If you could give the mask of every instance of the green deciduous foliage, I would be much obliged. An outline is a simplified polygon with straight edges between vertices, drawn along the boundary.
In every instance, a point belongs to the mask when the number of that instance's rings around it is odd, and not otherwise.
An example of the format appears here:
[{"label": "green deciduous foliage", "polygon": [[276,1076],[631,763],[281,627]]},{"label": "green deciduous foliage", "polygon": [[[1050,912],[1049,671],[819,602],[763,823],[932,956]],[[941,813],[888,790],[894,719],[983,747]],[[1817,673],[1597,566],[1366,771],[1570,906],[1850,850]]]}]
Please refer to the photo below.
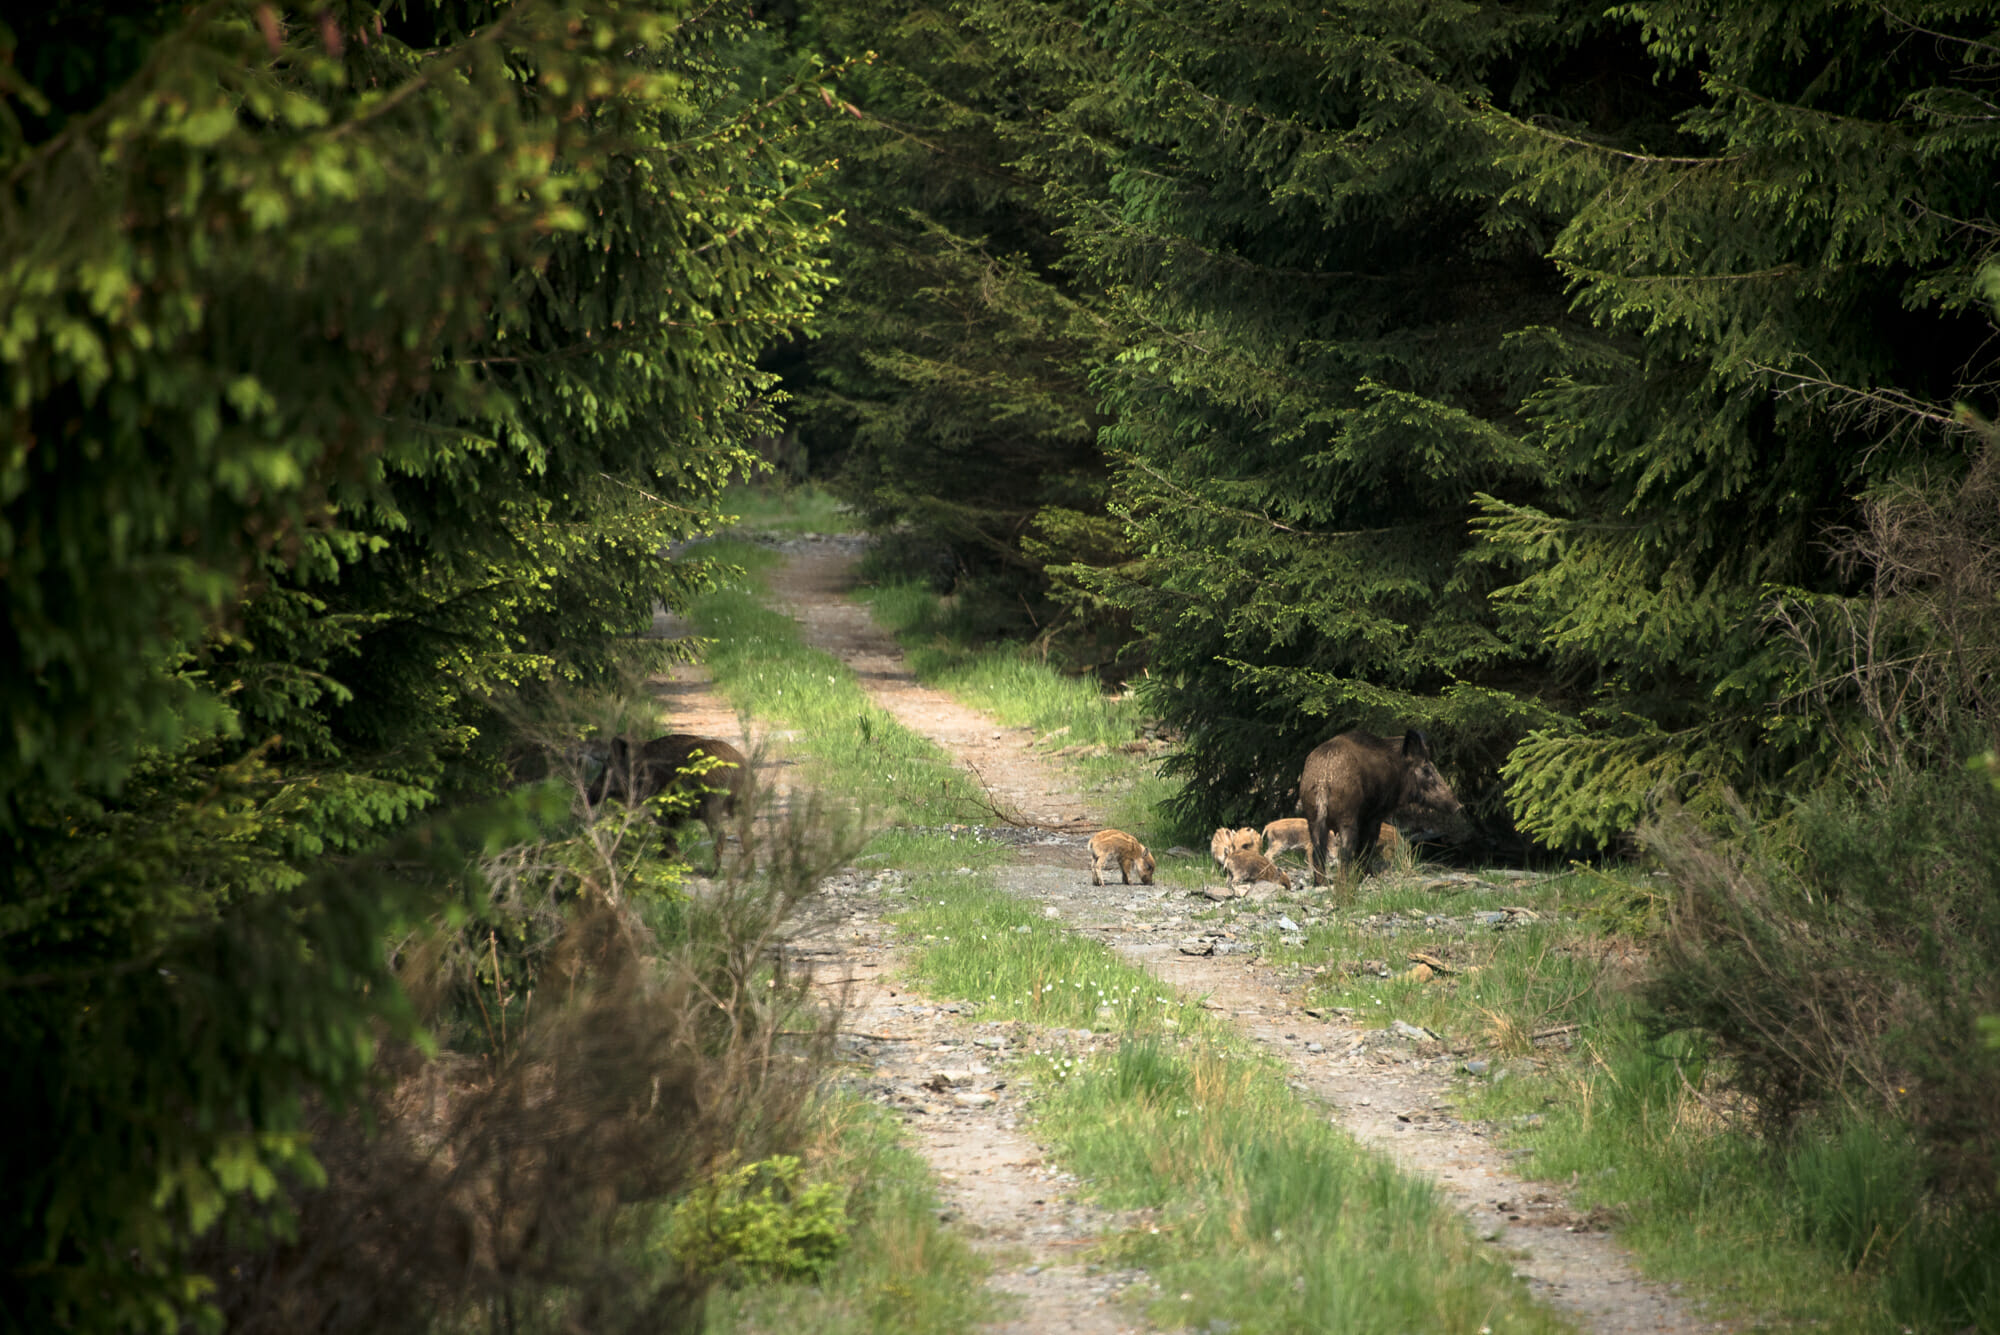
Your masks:
[{"label": "green deciduous foliage", "polygon": [[310,1148],[297,1132],[301,1097],[354,1093],[367,1074],[373,1023],[399,1014],[382,944],[391,922],[436,910],[479,850],[549,810],[472,809],[410,842],[383,845],[419,813],[487,794],[506,776],[508,729],[489,701],[554,679],[602,677],[615,645],[703,578],[662,551],[714,521],[716,492],[768,418],[756,356],[809,318],[822,288],[827,216],[803,197],[820,171],[803,157],[800,126],[824,104],[803,87],[742,94],[727,76],[736,32],[719,17],[653,3],[313,5],[59,3],[0,32],[0,573],[8,603],[0,625],[0,1003],[10,1103],[33,1132],[9,1139],[3,1253],[22,1327],[178,1325],[200,1296],[180,1257],[233,1201],[270,1194],[280,1170],[311,1177]]}]

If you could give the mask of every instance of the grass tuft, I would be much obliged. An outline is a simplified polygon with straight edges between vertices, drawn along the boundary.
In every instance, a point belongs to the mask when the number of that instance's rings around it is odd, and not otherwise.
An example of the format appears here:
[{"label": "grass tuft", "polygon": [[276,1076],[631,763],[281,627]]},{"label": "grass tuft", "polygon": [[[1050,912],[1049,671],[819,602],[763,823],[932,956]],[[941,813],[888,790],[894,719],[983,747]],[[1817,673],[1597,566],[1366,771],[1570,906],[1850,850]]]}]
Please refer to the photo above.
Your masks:
[{"label": "grass tuft", "polygon": [[828,792],[846,795],[865,808],[920,825],[975,821],[988,811],[983,793],[946,755],[872,702],[843,663],[829,654],[804,645],[794,620],[761,604],[753,594],[740,587],[725,587],[704,595],[691,606],[688,617],[697,634],[712,640],[706,659],[719,689],[737,710],[785,727],[809,759],[809,777]]},{"label": "grass tuft", "polygon": [[1108,1242],[1108,1259],[1147,1267],[1164,1287],[1150,1315],[1162,1327],[1201,1329],[1213,1321],[1250,1329],[1361,1332],[1445,1329],[1535,1332],[1565,1329],[1557,1318],[1532,1303],[1506,1263],[1472,1240],[1464,1221],[1438,1201],[1432,1188],[1365,1153],[1287,1087],[1281,1072],[1195,1003],[1096,942],[1085,941],[973,877],[920,880],[899,925],[913,949],[912,971],[931,993],[977,1004],[981,1016],[1120,1035],[1115,1051],[1077,1054],[1073,1045],[1053,1045],[1028,1061],[1038,1131],[1103,1204],[1145,1211],[1151,1220]]}]

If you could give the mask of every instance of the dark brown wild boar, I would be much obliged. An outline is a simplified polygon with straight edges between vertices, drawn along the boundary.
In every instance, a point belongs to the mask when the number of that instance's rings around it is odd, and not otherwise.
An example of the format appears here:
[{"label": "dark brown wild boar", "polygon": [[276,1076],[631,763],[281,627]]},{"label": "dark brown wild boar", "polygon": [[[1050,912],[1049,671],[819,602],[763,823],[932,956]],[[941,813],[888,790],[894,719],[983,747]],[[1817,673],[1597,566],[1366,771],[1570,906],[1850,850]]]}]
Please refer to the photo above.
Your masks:
[{"label": "dark brown wild boar", "polygon": [[[741,752],[723,740],[688,734],[668,734],[634,748],[626,737],[613,737],[606,767],[586,794],[593,808],[610,797],[635,805],[663,792],[699,793],[691,812],[705,824],[713,840],[717,871],[721,869],[726,819],[735,814],[738,797],[748,797],[750,768]],[[671,826],[684,817],[678,812],[661,812],[660,818],[669,852],[677,848]],[[698,775],[683,772],[705,756],[719,762]]]},{"label": "dark brown wild boar", "polygon": [[1377,844],[1384,820],[1400,808],[1433,813],[1452,821],[1459,816],[1461,805],[1431,760],[1427,739],[1421,731],[1411,729],[1399,740],[1387,740],[1356,729],[1338,735],[1317,747],[1307,758],[1299,785],[1299,801],[1308,826],[1307,856],[1316,884],[1324,884],[1326,859],[1333,856],[1337,874],[1360,876]]}]

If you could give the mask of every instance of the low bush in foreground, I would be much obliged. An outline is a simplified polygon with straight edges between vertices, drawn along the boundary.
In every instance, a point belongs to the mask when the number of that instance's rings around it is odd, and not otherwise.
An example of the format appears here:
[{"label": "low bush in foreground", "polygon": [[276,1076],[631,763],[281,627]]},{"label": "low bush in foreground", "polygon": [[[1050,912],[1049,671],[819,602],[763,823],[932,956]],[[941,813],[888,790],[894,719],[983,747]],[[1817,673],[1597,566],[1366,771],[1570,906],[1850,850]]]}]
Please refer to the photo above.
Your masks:
[{"label": "low bush in foreground", "polygon": [[2000,1173],[2000,1055],[1978,1041],[1978,1018],[2000,1010],[2000,795],[1980,774],[1907,775],[1882,791],[1800,803],[1794,819],[1795,848],[1775,847],[1771,836],[1753,832],[1729,847],[1662,825],[1650,837],[1680,887],[1649,991],[1655,1030],[1698,1029],[1728,1061],[1724,1075],[1771,1134],[1782,1138],[1799,1118],[1852,1110],[1907,1125],[1924,1150],[1928,1175],[1944,1194],[1991,1199]]},{"label": "low bush in foreground", "polygon": [[710,1300],[706,1330],[715,1335],[786,1330],[826,1335],[955,1335],[993,1317],[992,1298],[984,1288],[985,1266],[960,1235],[939,1224],[935,1182],[927,1163],[907,1146],[891,1115],[862,1099],[833,1090],[815,1106],[807,1154],[821,1181],[843,1183],[849,1223],[843,1248],[811,1281],[766,1282],[718,1291]]},{"label": "low bush in foreground", "polygon": [[[738,1165],[796,1151],[805,1138],[805,1108],[830,1058],[835,1015],[822,1006],[807,974],[774,966],[774,949],[820,876],[853,854],[854,835],[803,800],[697,896],[643,873],[650,857],[642,837],[608,843],[604,826],[623,819],[640,832],[653,823],[639,811],[586,827],[553,825],[540,842],[492,851],[486,860],[485,893],[396,943],[399,978],[431,1030],[461,1043],[431,1053],[415,1043],[386,1046],[367,1115],[325,1107],[311,1127],[320,1173],[257,1219],[217,1237],[202,1257],[230,1330],[429,1331],[465,1324],[520,1332],[698,1330],[706,1291],[742,1267],[736,1254],[662,1249],[655,1240],[674,1205]],[[537,948],[501,943],[498,924],[532,923]]]}]

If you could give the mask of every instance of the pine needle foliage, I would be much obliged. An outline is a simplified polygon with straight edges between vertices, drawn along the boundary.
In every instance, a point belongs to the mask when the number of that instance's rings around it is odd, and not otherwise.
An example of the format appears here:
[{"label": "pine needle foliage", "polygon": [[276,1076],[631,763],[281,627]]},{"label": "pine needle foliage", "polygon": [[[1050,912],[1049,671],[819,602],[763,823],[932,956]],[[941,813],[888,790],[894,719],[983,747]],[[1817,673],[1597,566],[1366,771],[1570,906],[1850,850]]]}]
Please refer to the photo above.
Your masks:
[{"label": "pine needle foliage", "polygon": [[[998,51],[972,6],[824,0],[808,7],[799,40],[866,63],[841,82],[853,114],[828,123],[821,140],[842,165],[832,189],[846,221],[833,255],[841,285],[819,338],[805,350],[804,427],[816,458],[838,460],[837,486],[878,532],[900,525],[942,593],[957,587],[992,610],[996,628],[1024,637],[1052,629],[1044,567],[1054,561],[1119,554],[1124,540],[1103,510],[1107,476],[1096,438],[1103,423],[1088,376],[1109,354],[1112,334],[1090,285],[1068,272],[1043,184],[1015,162],[1041,115],[1073,94],[1066,80],[1043,78]],[[1071,658],[1096,659],[1117,647],[1117,636],[1072,623],[1053,630]]]},{"label": "pine needle foliage", "polygon": [[1798,599],[1853,596],[1868,575],[1827,548],[1872,491],[1919,464],[1939,476],[1964,469],[1975,435],[1953,405],[1993,409],[1992,328],[1979,278],[1996,236],[1990,92],[1999,27],[1992,4],[1632,4],[1354,3],[1331,7],[965,0],[954,14],[1022,91],[1011,165],[1035,181],[1063,247],[1056,266],[1115,332],[1091,363],[1121,540],[1049,571],[1082,619],[1129,619],[1150,663],[1149,700],[1188,740],[1176,760],[1188,815],[1237,822],[1285,813],[1304,751],[1340,728],[1426,726],[1487,827],[1569,847],[1611,842],[1671,791],[1695,817],[1725,820],[1732,791],[1762,814],[1833,774],[1840,754],[1792,699],[1800,658],[1771,614]]},{"label": "pine needle foliage", "polygon": [[1857,497],[1916,465],[1962,471],[1974,438],[1949,407],[1956,400],[1990,409],[1995,378],[1990,325],[1976,277],[1993,246],[1995,135],[1971,110],[1990,96],[1997,15],[1991,5],[1625,5],[1662,80],[1671,133],[1639,135],[1583,120],[1499,118],[1519,196],[1566,218],[1548,249],[1578,307],[1619,344],[1621,356],[1556,374],[1524,406],[1563,488],[1545,511],[1482,497],[1480,530],[1517,578],[1498,597],[1512,625],[1550,645],[1557,665],[1597,677],[1598,700],[1563,726],[1537,731],[1506,768],[1530,827],[1548,837],[1600,836],[1632,820],[1652,783],[1678,786],[1691,814],[1723,817],[1732,789],[1769,814],[1780,791],[1819,781],[1833,759],[1825,738],[1782,703],[1796,659],[1768,620],[1774,590],[1795,598],[1855,593],[1862,572],[1827,549],[1829,530],[1859,522]]},{"label": "pine needle foliage", "polygon": [[1289,814],[1301,759],[1321,739],[1347,726],[1431,728],[1465,793],[1501,815],[1493,774],[1516,735],[1555,717],[1562,693],[1520,690],[1540,669],[1540,646],[1504,626],[1487,600],[1498,579],[1473,561],[1464,519],[1477,492],[1539,499],[1549,479],[1517,408],[1552,369],[1596,342],[1570,311],[1539,243],[1551,222],[1532,202],[1511,202],[1475,105],[1497,85],[1507,94],[1546,86],[1575,40],[1575,26],[1537,8],[1142,4],[1067,13],[1066,28],[1047,23],[1045,6],[992,5],[1024,62],[1086,62],[1099,95],[1079,99],[1054,116],[1033,157],[1066,207],[1071,260],[1114,296],[1124,344],[1098,382],[1115,422],[1102,436],[1118,467],[1113,509],[1126,522],[1132,558],[1062,568],[1072,598],[1130,615],[1147,642],[1152,703],[1188,740],[1176,759],[1187,815],[1241,822]]},{"label": "pine needle foliage", "polygon": [[409,1034],[380,943],[394,921],[436,909],[489,837],[523,833],[533,804],[451,814],[427,837],[399,834],[423,814],[489,795],[506,779],[507,728],[488,702],[560,678],[600,679],[658,599],[681,602],[704,575],[659,553],[714,523],[716,492],[764,421],[759,352],[809,319],[821,292],[828,216],[804,198],[818,174],[798,138],[824,101],[803,85],[746,96],[725,76],[740,24],[671,3],[321,5],[219,0],[197,5],[86,0],[8,16],[0,66],[0,665],[0,1030],[7,1034],[9,1099],[34,1132],[8,1141],[3,1242],[15,1328],[176,1328],[203,1310],[186,1248],[230,1210],[314,1170],[298,1112],[307,1096],[352,1097],[366,1080],[377,1021]]}]

